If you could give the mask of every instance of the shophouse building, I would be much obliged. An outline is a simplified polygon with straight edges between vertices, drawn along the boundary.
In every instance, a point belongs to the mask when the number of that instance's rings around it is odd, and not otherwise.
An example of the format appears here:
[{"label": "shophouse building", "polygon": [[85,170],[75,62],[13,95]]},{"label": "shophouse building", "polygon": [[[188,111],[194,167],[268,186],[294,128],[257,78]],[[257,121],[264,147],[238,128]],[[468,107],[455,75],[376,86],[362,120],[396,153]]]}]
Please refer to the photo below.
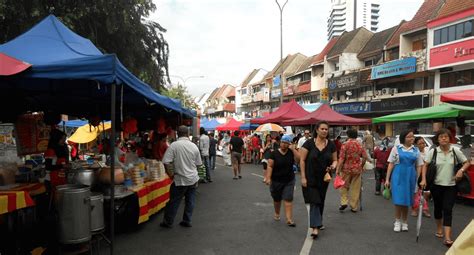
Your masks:
[{"label": "shophouse building", "polygon": [[311,105],[320,101],[320,91],[311,91],[311,66],[314,59],[317,55],[313,55],[305,60],[294,74],[289,76],[286,81],[287,85],[284,91],[284,101],[287,102],[293,99],[300,104],[303,108],[308,105]]},{"label": "shophouse building", "polygon": [[234,117],[235,113],[235,87],[231,85],[225,84],[220,87],[215,89],[211,94],[206,102],[205,114],[207,118],[223,118]]},{"label": "shophouse building", "polygon": [[268,98],[269,93],[269,89],[265,87],[264,76],[268,73],[266,70],[259,68],[261,69],[255,69],[251,71],[240,85],[241,102],[240,111],[244,119],[254,118],[261,115],[261,111],[263,108],[263,103],[264,93],[266,92]]},{"label": "shophouse building", "polygon": [[[437,14],[444,2],[443,0],[425,0],[414,16],[412,20],[401,23],[385,46],[385,63],[372,66],[370,79],[374,87],[374,99],[372,99],[371,106],[372,117],[379,116],[421,108],[433,106],[434,73],[427,70],[427,22],[437,16]],[[428,122],[424,123],[415,123],[397,122],[393,124],[389,123],[376,127],[379,130],[384,131],[388,135],[392,135],[408,128],[416,129],[421,133],[432,133],[432,124]]]},{"label": "shophouse building", "polygon": [[[326,56],[326,60],[324,66],[324,72],[327,78],[327,86],[329,94],[329,100],[331,107],[337,111],[345,112],[345,114],[365,112],[369,110],[367,108],[370,103],[364,96],[367,91],[371,90],[370,83],[366,80],[371,71],[360,72],[365,63],[358,58],[358,54],[367,43],[373,36],[373,33],[362,27],[350,32],[343,33]],[[363,108],[360,110],[354,110],[350,112],[345,111],[346,108],[350,109],[355,107]]]},{"label": "shophouse building", "polygon": [[445,93],[462,91],[469,89],[474,89],[474,0],[447,0],[436,17],[427,23],[428,31],[428,38],[427,42],[428,50],[428,69],[434,73],[434,104],[440,104],[440,95]]}]

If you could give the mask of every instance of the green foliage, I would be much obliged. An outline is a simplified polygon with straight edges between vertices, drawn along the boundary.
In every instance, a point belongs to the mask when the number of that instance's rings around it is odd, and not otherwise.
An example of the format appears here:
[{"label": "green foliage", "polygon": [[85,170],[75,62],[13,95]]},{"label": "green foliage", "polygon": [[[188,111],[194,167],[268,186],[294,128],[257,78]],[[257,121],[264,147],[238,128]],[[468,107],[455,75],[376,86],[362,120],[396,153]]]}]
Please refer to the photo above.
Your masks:
[{"label": "green foliage", "polygon": [[188,92],[186,87],[184,85],[178,84],[179,85],[174,85],[170,88],[166,89],[163,89],[162,94],[171,98],[177,99],[181,101],[183,106],[187,108],[194,109],[198,109],[198,106],[194,101],[192,97]]},{"label": "green foliage", "polygon": [[169,51],[168,44],[162,35],[166,30],[159,23],[145,19],[157,9],[152,0],[24,0],[0,0],[0,43],[4,43],[25,32],[48,15],[53,14],[57,17],[68,27],[80,35],[89,39],[104,53],[115,53],[123,64],[134,74],[158,91],[164,84],[170,83],[168,69],[168,57]]}]

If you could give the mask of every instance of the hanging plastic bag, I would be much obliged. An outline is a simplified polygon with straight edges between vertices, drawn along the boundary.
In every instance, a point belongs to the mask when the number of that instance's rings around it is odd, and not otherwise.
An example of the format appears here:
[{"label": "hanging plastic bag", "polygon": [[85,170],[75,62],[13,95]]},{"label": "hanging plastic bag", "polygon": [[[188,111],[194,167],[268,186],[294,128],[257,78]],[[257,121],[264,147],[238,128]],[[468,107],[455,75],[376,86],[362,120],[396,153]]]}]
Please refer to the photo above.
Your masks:
[{"label": "hanging plastic bag", "polygon": [[345,185],[345,182],[340,175],[336,175],[333,185],[334,188],[337,189],[338,189]]}]

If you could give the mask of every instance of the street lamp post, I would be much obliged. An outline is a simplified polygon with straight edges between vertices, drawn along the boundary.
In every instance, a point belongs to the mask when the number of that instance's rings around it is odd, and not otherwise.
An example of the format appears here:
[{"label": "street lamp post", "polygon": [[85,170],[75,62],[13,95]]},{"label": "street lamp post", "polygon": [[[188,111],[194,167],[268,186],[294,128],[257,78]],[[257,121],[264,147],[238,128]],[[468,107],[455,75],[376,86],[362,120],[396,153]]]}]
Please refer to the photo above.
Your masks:
[{"label": "street lamp post", "polygon": [[[283,59],[283,28],[282,30],[283,21],[282,16],[283,18],[283,11],[288,1],[289,0],[286,0],[284,4],[282,5],[277,1],[279,0],[275,0],[275,1],[279,8],[280,12],[280,65]],[[280,104],[284,103],[283,102],[283,85],[281,77],[280,78],[280,91],[281,89],[280,98]]]},{"label": "street lamp post", "polygon": [[[187,88],[186,85],[187,80],[194,78],[205,78],[205,76],[189,76],[185,78],[181,77],[183,76],[175,75],[171,75],[169,76],[174,77],[179,79],[183,82],[183,86],[186,88]],[[185,107],[185,103],[187,102],[183,102],[183,106]]]}]

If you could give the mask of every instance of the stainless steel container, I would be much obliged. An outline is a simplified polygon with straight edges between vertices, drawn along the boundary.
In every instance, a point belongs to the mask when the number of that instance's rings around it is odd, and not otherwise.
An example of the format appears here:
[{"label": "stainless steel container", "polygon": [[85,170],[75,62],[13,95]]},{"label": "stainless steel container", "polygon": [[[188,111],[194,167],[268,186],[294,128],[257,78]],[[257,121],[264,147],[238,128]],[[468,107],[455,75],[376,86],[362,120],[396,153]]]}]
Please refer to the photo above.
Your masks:
[{"label": "stainless steel container", "polygon": [[91,220],[91,231],[98,231],[104,229],[105,226],[104,221],[104,210],[103,205],[104,197],[102,193],[92,193],[91,198],[90,196],[91,206],[91,210],[90,214]]},{"label": "stainless steel container", "polygon": [[91,209],[90,202],[90,187],[83,185],[66,184],[68,185],[57,186],[56,191],[56,206],[58,213],[59,241],[64,244],[73,244],[85,242],[91,240],[91,219],[90,213]]},{"label": "stainless steel container", "polygon": [[72,184],[80,184],[84,185],[91,186],[95,183],[96,179],[96,176],[94,170],[90,169],[82,169],[78,170],[72,170],[72,171],[68,173],[68,182]]}]

